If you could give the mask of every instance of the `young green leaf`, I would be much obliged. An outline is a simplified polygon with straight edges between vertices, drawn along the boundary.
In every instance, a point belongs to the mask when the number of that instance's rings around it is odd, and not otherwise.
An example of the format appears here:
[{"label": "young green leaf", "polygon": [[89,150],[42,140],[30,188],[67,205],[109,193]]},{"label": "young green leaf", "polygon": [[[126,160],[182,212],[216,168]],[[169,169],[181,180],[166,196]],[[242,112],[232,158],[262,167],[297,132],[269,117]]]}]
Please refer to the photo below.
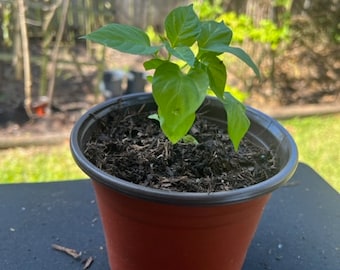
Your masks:
[{"label": "young green leaf", "polygon": [[232,96],[229,92],[225,92],[224,97],[222,101],[225,109],[227,113],[228,123],[228,132],[231,140],[233,144],[235,150],[237,151],[240,143],[242,139],[248,130],[250,125],[250,122],[246,114],[246,109],[244,105]]},{"label": "young green leaf", "polygon": [[261,77],[260,72],[257,66],[253,61],[249,55],[242,49],[237,47],[226,46],[223,51],[234,55],[240,59],[250,67],[254,72],[259,79]]},{"label": "young green leaf", "polygon": [[146,77],[147,83],[148,81],[151,85],[152,84],[153,76],[149,75],[147,75]]},{"label": "young green leaf", "polygon": [[113,23],[102,27],[95,31],[83,37],[81,37],[92,41],[123,52],[132,54],[145,55],[150,55],[156,53],[160,47],[152,46],[151,45],[149,38],[142,30],[136,27],[127,25]]},{"label": "young green leaf", "polygon": [[232,33],[231,29],[222,22],[219,23],[215,21],[206,21],[201,23],[201,32],[198,39],[198,44],[200,49],[204,52],[208,51],[215,52],[219,54],[224,52],[222,48],[229,45],[231,41],[232,37]]},{"label": "young green leaf", "polygon": [[201,63],[206,66],[207,71],[209,78],[209,84],[211,89],[215,94],[219,98],[223,99],[224,92],[226,81],[227,74],[226,72],[226,68],[223,62],[213,53],[207,53],[201,56]]},{"label": "young green leaf", "polygon": [[200,26],[201,22],[196,14],[193,9],[193,5],[192,4],[188,6],[176,8],[169,13],[165,20],[165,28],[167,37],[172,47],[185,46],[190,47],[196,40],[200,33],[201,28]]},{"label": "young green leaf", "polygon": [[157,113],[155,113],[150,115],[149,114],[148,118],[154,120],[158,121],[159,122],[160,121],[159,117]]},{"label": "young green leaf", "polygon": [[188,134],[186,135],[182,138],[182,141],[185,143],[191,143],[196,145],[199,144],[196,138],[193,136],[189,134]]},{"label": "young green leaf", "polygon": [[242,49],[237,47],[233,47],[221,44],[211,44],[210,46],[201,48],[201,53],[204,52],[213,52],[219,54],[224,52],[227,53],[233,54],[249,66],[260,79],[260,73],[257,66],[253,61],[249,55]]},{"label": "young green leaf", "polygon": [[189,66],[193,67],[196,59],[194,54],[190,48],[186,46],[184,46],[172,48],[168,42],[166,42],[165,45],[169,53],[181,60],[185,61]]},{"label": "young green leaf", "polygon": [[206,91],[208,87],[208,76],[205,71],[197,68],[193,69],[187,74],[182,73],[180,69],[176,64],[168,62],[161,65],[156,69],[153,79],[153,95],[158,106],[158,113],[162,130],[164,133],[172,143],[176,143],[186,135],[190,129],[195,119],[195,112],[203,102],[206,95]]},{"label": "young green leaf", "polygon": [[150,70],[155,69],[162,64],[168,61],[160,59],[156,58],[153,58],[155,59],[152,59],[145,61],[143,65],[144,65],[145,70]]}]

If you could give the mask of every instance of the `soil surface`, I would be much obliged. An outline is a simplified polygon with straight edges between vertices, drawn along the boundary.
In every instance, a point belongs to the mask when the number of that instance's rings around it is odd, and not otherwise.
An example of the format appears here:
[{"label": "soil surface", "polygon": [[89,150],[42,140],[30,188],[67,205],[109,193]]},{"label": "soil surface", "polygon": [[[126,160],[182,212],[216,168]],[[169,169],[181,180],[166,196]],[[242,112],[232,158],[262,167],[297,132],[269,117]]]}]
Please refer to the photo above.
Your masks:
[{"label": "soil surface", "polygon": [[197,119],[189,134],[196,138],[198,143],[188,143],[180,142],[172,145],[161,132],[158,121],[148,119],[149,112],[140,113],[139,111],[126,110],[113,113],[101,122],[100,130],[94,134],[86,146],[85,154],[92,163],[107,173],[123,179],[133,179],[134,183],[149,187],[165,190],[184,192],[212,192],[223,191],[246,187],[263,181],[274,175],[278,170],[275,157],[270,152],[255,145],[248,139],[243,140],[237,153],[235,152],[229,137],[226,132],[227,128],[218,126],[206,120],[198,115]]}]

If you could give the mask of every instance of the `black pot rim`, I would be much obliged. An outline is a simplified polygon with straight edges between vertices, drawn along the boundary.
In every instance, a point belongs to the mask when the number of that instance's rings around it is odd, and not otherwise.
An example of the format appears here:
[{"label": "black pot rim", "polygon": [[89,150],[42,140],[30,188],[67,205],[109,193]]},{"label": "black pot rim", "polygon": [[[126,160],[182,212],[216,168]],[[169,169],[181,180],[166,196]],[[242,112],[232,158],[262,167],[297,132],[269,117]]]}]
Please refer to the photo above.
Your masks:
[{"label": "black pot rim", "polygon": [[[180,192],[160,190],[139,185],[111,175],[99,169],[86,158],[82,152],[80,144],[85,127],[85,123],[89,121],[96,121],[94,116],[105,109],[111,107],[113,103],[131,100],[131,99],[150,100],[152,94],[148,93],[143,93],[139,94],[134,94],[108,100],[95,106],[86,112],[75,124],[71,132],[70,141],[70,146],[73,157],[78,165],[92,180],[97,181],[110,187],[119,192],[129,196],[152,201],[170,204],[201,206],[230,204],[245,201],[268,194],[272,192],[287,182],[293,176],[298,164],[298,152],[297,147],[293,139],[286,129],[281,126],[277,121],[257,110],[247,106],[247,115],[254,115],[257,121],[262,121],[266,122],[266,127],[284,138],[288,147],[285,149],[289,155],[287,161],[278,173],[270,178],[260,183],[247,187],[234,190],[208,193]],[[104,116],[100,114],[99,118]]]}]

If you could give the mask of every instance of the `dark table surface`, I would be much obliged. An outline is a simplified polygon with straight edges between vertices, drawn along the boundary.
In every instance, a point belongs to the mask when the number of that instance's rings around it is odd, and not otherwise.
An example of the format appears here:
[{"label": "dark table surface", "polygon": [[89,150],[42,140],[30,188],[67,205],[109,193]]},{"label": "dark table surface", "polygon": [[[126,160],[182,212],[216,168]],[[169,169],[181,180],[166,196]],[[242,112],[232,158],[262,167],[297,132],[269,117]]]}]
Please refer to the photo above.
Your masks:
[{"label": "dark table surface", "polygon": [[[95,197],[90,180],[51,183],[0,185],[0,269],[9,270],[40,270],[44,269],[61,270],[83,269],[84,265],[82,261],[91,256],[95,259],[89,270],[109,270],[102,229],[95,201]],[[267,206],[258,230],[249,250],[243,269],[248,270],[266,269],[283,270],[333,270],[340,269],[340,195],[326,183],[315,171],[305,164],[300,163],[296,173],[287,186],[281,188],[275,192]],[[69,256],[52,248],[51,244],[56,244],[81,251],[82,255],[80,259],[76,260]]]}]

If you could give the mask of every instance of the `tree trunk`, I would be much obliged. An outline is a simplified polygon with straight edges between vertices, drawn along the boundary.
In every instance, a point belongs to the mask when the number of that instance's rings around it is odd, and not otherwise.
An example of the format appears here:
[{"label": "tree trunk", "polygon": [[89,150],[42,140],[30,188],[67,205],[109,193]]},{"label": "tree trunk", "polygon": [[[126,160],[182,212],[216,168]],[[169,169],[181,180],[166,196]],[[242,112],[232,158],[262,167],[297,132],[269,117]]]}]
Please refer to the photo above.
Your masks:
[{"label": "tree trunk", "polygon": [[53,31],[49,31],[51,23],[55,15],[57,10],[61,4],[63,0],[59,0],[54,3],[49,5],[45,6],[42,18],[42,28],[43,38],[41,46],[42,50],[41,71],[40,80],[39,95],[44,97],[47,93],[48,85],[48,71],[49,53],[48,51],[54,35]]},{"label": "tree trunk", "polygon": [[262,20],[265,19],[273,19],[273,12],[272,1],[270,0],[264,0],[260,1],[254,0],[249,0],[247,1],[246,10],[246,15],[247,15],[252,18],[252,19],[256,25]]},{"label": "tree trunk", "polygon": [[61,18],[60,19],[59,29],[58,30],[56,39],[52,53],[51,60],[51,68],[50,79],[48,87],[48,94],[47,92],[48,100],[48,105],[47,112],[50,113],[51,109],[53,95],[55,82],[55,76],[58,56],[60,43],[61,41],[65,26],[67,15],[68,8],[69,4],[69,0],[64,0],[63,2]]},{"label": "tree trunk", "polygon": [[13,53],[12,66],[14,67],[15,71],[15,79],[18,80],[22,80],[23,78],[23,63],[21,35],[20,28],[20,24],[18,16],[16,19],[15,26],[14,42],[13,47]]},{"label": "tree trunk", "polygon": [[18,13],[20,28],[22,45],[22,49],[24,69],[24,91],[25,95],[24,106],[27,114],[30,118],[32,115],[31,107],[32,103],[32,91],[31,87],[32,87],[31,73],[30,62],[29,43],[27,33],[26,22],[25,9],[24,0],[17,0],[18,8]]}]

